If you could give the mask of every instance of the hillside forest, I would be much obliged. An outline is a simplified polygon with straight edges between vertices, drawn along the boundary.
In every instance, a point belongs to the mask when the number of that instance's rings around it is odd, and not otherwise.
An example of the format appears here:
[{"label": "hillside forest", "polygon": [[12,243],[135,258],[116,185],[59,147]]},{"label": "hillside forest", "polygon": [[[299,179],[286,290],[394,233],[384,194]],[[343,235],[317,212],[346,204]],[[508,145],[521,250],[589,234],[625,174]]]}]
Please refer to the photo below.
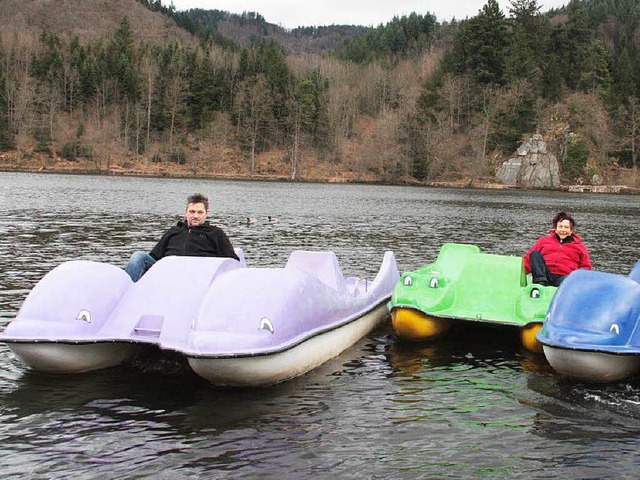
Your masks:
[{"label": "hillside forest", "polygon": [[[472,182],[492,181],[497,166],[513,154],[522,141],[539,132],[560,160],[563,183],[588,183],[597,177],[606,182],[640,186],[636,173],[640,133],[640,3],[636,0],[572,0],[563,8],[542,13],[538,0],[511,0],[508,12],[502,12],[496,0],[490,0],[471,18],[438,23],[434,15],[411,13],[375,27],[347,26],[303,27],[289,31],[268,23],[258,12],[233,15],[215,10],[178,11],[155,0],[117,0],[127,7],[113,24],[91,37],[50,25],[33,30],[16,24],[0,29],[0,168],[81,168],[95,172],[330,181],[360,181],[395,183]],[[131,4],[186,33],[182,35],[141,36],[143,14],[128,16]],[[97,10],[106,2],[95,2]]]}]

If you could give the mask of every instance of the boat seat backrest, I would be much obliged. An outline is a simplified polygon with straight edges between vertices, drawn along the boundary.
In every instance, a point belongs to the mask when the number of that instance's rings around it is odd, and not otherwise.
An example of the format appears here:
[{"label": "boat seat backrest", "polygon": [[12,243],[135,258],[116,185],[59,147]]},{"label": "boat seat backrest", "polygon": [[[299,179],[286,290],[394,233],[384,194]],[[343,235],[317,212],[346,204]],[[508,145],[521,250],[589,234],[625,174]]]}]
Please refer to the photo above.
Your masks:
[{"label": "boat seat backrest", "polygon": [[241,266],[246,267],[246,260],[244,252],[241,248],[237,247],[234,247],[234,250],[239,260]]},{"label": "boat seat backrest", "polygon": [[340,292],[344,292],[346,287],[344,276],[339,265],[336,255],[332,252],[293,251],[290,256],[284,269],[289,269],[294,268],[316,276],[321,282],[333,289]]},{"label": "boat seat backrest", "polygon": [[470,258],[477,258],[480,253],[480,249],[476,245],[466,244],[444,243],[441,248],[436,263],[437,267],[441,272],[445,272],[449,276],[455,278],[459,276],[460,271],[462,271],[468,263]]},{"label": "boat seat backrest", "polygon": [[640,259],[634,266],[631,271],[628,277],[638,283],[640,283]]},{"label": "boat seat backrest", "polygon": [[484,278],[489,283],[493,277],[502,283],[507,279],[515,286],[523,287],[527,285],[527,279],[522,257],[481,253],[477,246],[469,244],[443,244],[436,263],[441,272],[446,272],[448,277],[458,279],[462,276],[462,281]]},{"label": "boat seat backrest", "polygon": [[523,258],[519,256],[513,256],[486,254],[479,254],[474,263],[478,272],[483,272],[485,279],[490,280],[492,276],[497,280],[501,280],[513,287],[523,287],[527,285],[526,273],[524,266]]},{"label": "boat seat backrest", "polygon": [[457,289],[465,292],[464,298],[473,298],[477,307],[481,305],[489,311],[499,307],[495,301],[496,298],[508,298],[518,294],[521,288],[526,285],[526,278],[523,266],[522,257],[514,257],[486,254],[480,254],[469,259],[468,263],[464,267],[456,284]]}]

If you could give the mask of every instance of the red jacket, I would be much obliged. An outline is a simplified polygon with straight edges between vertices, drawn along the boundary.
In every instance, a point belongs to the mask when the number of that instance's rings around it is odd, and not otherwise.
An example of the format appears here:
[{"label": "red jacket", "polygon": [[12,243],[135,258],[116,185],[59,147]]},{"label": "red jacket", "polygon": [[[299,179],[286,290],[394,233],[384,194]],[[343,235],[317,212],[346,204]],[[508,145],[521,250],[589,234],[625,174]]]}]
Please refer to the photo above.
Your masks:
[{"label": "red jacket", "polygon": [[578,235],[574,234],[561,241],[553,229],[548,236],[541,237],[529,250],[524,257],[524,263],[527,274],[531,272],[530,265],[530,255],[532,251],[536,250],[540,251],[545,260],[550,272],[556,275],[567,275],[571,272],[578,269],[592,269],[590,258],[588,251],[582,240]]}]

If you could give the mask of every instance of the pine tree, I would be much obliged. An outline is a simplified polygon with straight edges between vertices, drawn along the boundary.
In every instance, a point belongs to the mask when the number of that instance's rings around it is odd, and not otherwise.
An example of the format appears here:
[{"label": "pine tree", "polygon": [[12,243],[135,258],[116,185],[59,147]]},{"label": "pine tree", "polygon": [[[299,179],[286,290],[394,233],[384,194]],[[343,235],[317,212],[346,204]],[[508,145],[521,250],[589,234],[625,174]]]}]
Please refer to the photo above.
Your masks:
[{"label": "pine tree", "polygon": [[533,87],[539,87],[542,74],[542,67],[540,61],[543,56],[544,41],[547,23],[540,14],[540,7],[536,0],[512,0],[510,11],[511,17],[510,22],[512,29],[511,38],[506,63],[506,74],[510,82],[519,79],[527,79]]},{"label": "pine tree", "polygon": [[509,45],[509,39],[506,20],[496,0],[488,0],[478,15],[462,23],[455,39],[453,48],[447,60],[447,70],[459,74],[470,73],[478,84],[493,84],[500,85],[505,83],[505,67],[507,50]]}]

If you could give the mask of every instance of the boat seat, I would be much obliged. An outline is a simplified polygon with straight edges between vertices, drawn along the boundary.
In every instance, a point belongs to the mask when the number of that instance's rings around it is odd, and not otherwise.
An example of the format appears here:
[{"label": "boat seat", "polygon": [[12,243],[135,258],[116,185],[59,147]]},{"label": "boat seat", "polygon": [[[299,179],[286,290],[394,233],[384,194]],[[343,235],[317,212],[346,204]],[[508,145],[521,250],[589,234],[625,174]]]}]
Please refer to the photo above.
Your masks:
[{"label": "boat seat", "polygon": [[353,297],[356,297],[367,293],[369,289],[370,283],[367,279],[363,279],[356,277],[349,277],[345,279],[345,289],[348,294]]},{"label": "boat seat", "polygon": [[346,288],[344,276],[339,265],[337,258],[334,252],[317,252],[296,250],[292,252],[284,268],[295,268],[315,276],[323,283],[329,287],[339,292],[344,292]]},{"label": "boat seat", "polygon": [[107,338],[124,338],[155,343],[159,341],[164,346],[180,345],[186,338],[204,297],[215,279],[231,270],[243,268],[239,262],[228,258],[210,257],[167,256],[156,262],[142,278],[130,287],[110,316],[100,334]]}]

